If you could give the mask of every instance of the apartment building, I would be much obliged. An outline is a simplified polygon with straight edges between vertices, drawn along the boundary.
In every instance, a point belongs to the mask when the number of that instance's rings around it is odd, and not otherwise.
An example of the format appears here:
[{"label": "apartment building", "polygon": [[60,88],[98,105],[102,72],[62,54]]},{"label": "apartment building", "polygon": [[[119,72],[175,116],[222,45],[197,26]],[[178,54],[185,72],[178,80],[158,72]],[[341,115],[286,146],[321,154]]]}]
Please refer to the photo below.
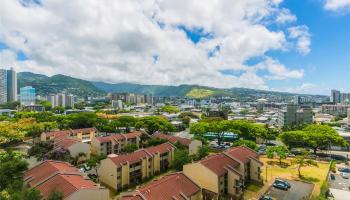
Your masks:
[{"label": "apartment building", "polygon": [[96,136],[97,129],[95,128],[82,128],[84,129],[65,130],[57,131],[45,132],[41,133],[40,140],[43,141],[53,140],[58,137],[68,137],[75,138],[85,143],[90,143],[92,139]]},{"label": "apartment building", "polygon": [[98,170],[101,182],[105,183],[107,185],[111,188],[115,190],[120,190],[130,185],[134,185],[138,184],[143,180],[152,176],[160,172],[166,171],[173,163],[175,147],[170,143],[164,143],[157,146],[150,147],[143,149],[138,150],[132,153],[128,154],[121,155],[111,154],[105,159],[101,161],[101,164]]},{"label": "apartment building", "polygon": [[151,136],[153,138],[159,138],[167,140],[173,144],[179,143],[182,145],[187,147],[189,151],[189,155],[193,155],[197,153],[199,148],[202,146],[202,142],[198,140],[189,139],[176,136],[167,135],[162,133],[156,133]]},{"label": "apartment building", "polygon": [[138,147],[141,139],[140,138],[143,133],[139,131],[134,131],[134,132],[123,134],[114,134],[110,136],[102,137],[96,137],[92,138],[91,145],[91,150],[92,154],[97,155],[108,155],[113,153],[117,154],[123,152],[125,145],[134,144]]},{"label": "apartment building", "polygon": [[239,199],[243,193],[243,185],[248,182],[257,182],[261,183],[263,180],[260,174],[263,163],[259,161],[259,155],[254,151],[246,147],[241,146],[229,149],[221,153],[209,156],[195,163],[188,164],[183,167],[183,172],[191,179],[203,189],[203,195],[205,199],[207,195],[213,196],[214,193],[215,199],[223,198],[227,198]]},{"label": "apartment building", "polygon": [[82,153],[86,156],[81,156],[79,159],[79,161],[83,161],[89,159],[90,157],[90,145],[86,143],[84,143],[79,140],[75,138],[63,137],[59,138],[56,138],[54,141],[54,147],[53,151],[55,151],[61,149],[68,151],[71,157],[75,158],[75,157],[79,156],[80,153]]},{"label": "apartment building", "polygon": [[288,104],[286,108],[282,109],[279,110],[278,117],[278,125],[281,127],[286,127],[294,125],[297,126],[304,124],[311,124],[313,121],[313,113],[311,108],[309,107],[301,107],[297,105],[292,104]]},{"label": "apartment building", "polygon": [[62,193],[64,200],[109,200],[109,190],[96,184],[92,181],[88,179],[76,168],[68,163],[60,161],[47,160],[32,168],[24,173],[24,181],[26,186],[30,188],[34,188],[38,189],[43,197],[43,199],[47,199],[50,194],[54,191],[58,191]]},{"label": "apartment building", "polygon": [[181,172],[177,172],[163,177],[161,179],[153,181],[152,182],[141,187],[129,194],[124,195],[118,200],[154,200],[158,199],[165,200],[184,199],[193,200],[201,200],[202,198],[201,192],[201,188],[187,176]]},{"label": "apartment building", "polygon": [[350,109],[350,105],[346,105],[338,104],[336,105],[322,105],[321,108],[321,112],[325,114],[328,114],[336,116],[346,115],[347,114],[347,110]]}]

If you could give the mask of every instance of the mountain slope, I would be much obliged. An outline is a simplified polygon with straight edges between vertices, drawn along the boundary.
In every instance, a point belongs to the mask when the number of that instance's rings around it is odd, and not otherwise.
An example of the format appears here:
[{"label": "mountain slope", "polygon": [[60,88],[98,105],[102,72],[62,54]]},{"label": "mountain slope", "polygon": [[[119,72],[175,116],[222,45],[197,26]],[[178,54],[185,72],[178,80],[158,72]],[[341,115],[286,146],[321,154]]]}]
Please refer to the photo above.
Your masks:
[{"label": "mountain slope", "polygon": [[58,93],[63,91],[67,91],[69,93],[80,96],[92,95],[93,96],[104,95],[105,92],[95,87],[91,82],[63,75],[56,75],[49,77],[44,75],[27,72],[18,73],[18,83],[19,87],[32,86],[36,88],[37,94],[41,95],[45,95],[51,93]]}]

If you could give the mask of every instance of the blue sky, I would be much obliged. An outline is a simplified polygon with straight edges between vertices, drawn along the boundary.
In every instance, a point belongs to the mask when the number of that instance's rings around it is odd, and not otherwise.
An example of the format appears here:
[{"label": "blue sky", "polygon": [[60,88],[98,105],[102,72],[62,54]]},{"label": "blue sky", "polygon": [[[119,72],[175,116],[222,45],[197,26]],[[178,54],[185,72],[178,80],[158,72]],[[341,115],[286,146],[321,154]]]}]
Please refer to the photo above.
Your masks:
[{"label": "blue sky", "polygon": [[[271,54],[277,57],[281,62],[290,67],[297,66],[302,66],[305,70],[305,75],[303,79],[297,81],[301,82],[305,81],[325,87],[326,89],[333,88],[338,88],[350,92],[350,84],[349,80],[350,76],[350,14],[347,12],[332,12],[324,9],[322,5],[319,1],[311,0],[300,1],[288,0],[281,4],[291,10],[297,17],[297,22],[308,26],[311,37],[311,51],[308,55],[304,56],[294,53],[271,52]],[[293,86],[295,79],[291,82],[285,82],[286,86]],[[281,83],[271,82],[270,84],[274,86]]]},{"label": "blue sky", "polygon": [[201,3],[197,1],[177,0],[162,2],[147,0],[141,3],[135,0],[125,1],[73,1],[68,4],[54,4],[56,2],[32,0],[3,0],[4,12],[1,13],[0,36],[0,66],[13,67],[18,71],[29,71],[49,75],[60,73],[87,80],[111,82],[128,82],[144,84],[178,85],[183,84],[196,84],[223,88],[241,87],[314,94],[329,94],[331,89],[335,88],[350,93],[350,0],[255,0],[234,1],[224,0],[217,2],[205,0]]}]

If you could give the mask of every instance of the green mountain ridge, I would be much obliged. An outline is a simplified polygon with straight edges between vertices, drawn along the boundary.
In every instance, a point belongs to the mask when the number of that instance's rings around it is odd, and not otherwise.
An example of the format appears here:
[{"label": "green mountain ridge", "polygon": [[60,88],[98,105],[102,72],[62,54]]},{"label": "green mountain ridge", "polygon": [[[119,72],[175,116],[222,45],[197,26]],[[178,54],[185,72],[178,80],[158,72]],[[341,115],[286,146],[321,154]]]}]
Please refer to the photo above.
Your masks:
[{"label": "green mountain ridge", "polygon": [[[235,88],[223,89],[197,85],[187,85],[185,84],[177,86],[157,85],[146,85],[130,83],[118,83],[114,84],[101,82],[92,82],[60,74],[49,77],[44,75],[27,72],[20,72],[18,76],[19,87],[28,86],[33,86],[39,95],[45,95],[51,93],[57,93],[65,91],[81,97],[88,96],[101,96],[105,95],[109,92],[121,92],[145,94],[151,94],[155,96],[175,96],[197,98],[203,98],[215,96],[229,96],[239,98],[246,98],[270,95],[278,95],[287,97],[291,97],[297,94],[283,92],[269,91],[245,88]],[[311,95],[314,96],[325,97],[322,95]],[[305,97],[309,95],[301,95]]]},{"label": "green mountain ridge", "polygon": [[31,86],[35,88],[38,95],[46,95],[52,93],[57,93],[65,91],[72,94],[79,96],[87,96],[85,95],[97,96],[106,94],[105,92],[95,87],[91,82],[59,74],[49,77],[44,75],[27,72],[18,73],[18,87]]}]

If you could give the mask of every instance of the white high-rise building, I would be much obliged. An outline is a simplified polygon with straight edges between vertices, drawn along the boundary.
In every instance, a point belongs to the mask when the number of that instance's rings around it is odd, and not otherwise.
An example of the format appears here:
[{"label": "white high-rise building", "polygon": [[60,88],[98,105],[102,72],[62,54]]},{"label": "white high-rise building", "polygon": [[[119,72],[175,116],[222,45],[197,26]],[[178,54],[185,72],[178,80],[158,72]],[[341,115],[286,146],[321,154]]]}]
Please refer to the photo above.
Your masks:
[{"label": "white high-rise building", "polygon": [[7,101],[7,70],[3,69],[0,69],[0,104],[6,103]]},{"label": "white high-rise building", "polygon": [[74,108],[75,100],[75,99],[74,95],[68,95],[64,93],[59,93],[57,94],[51,94],[47,96],[47,99],[50,103],[51,101],[52,107],[62,106],[60,107],[69,107]]}]

